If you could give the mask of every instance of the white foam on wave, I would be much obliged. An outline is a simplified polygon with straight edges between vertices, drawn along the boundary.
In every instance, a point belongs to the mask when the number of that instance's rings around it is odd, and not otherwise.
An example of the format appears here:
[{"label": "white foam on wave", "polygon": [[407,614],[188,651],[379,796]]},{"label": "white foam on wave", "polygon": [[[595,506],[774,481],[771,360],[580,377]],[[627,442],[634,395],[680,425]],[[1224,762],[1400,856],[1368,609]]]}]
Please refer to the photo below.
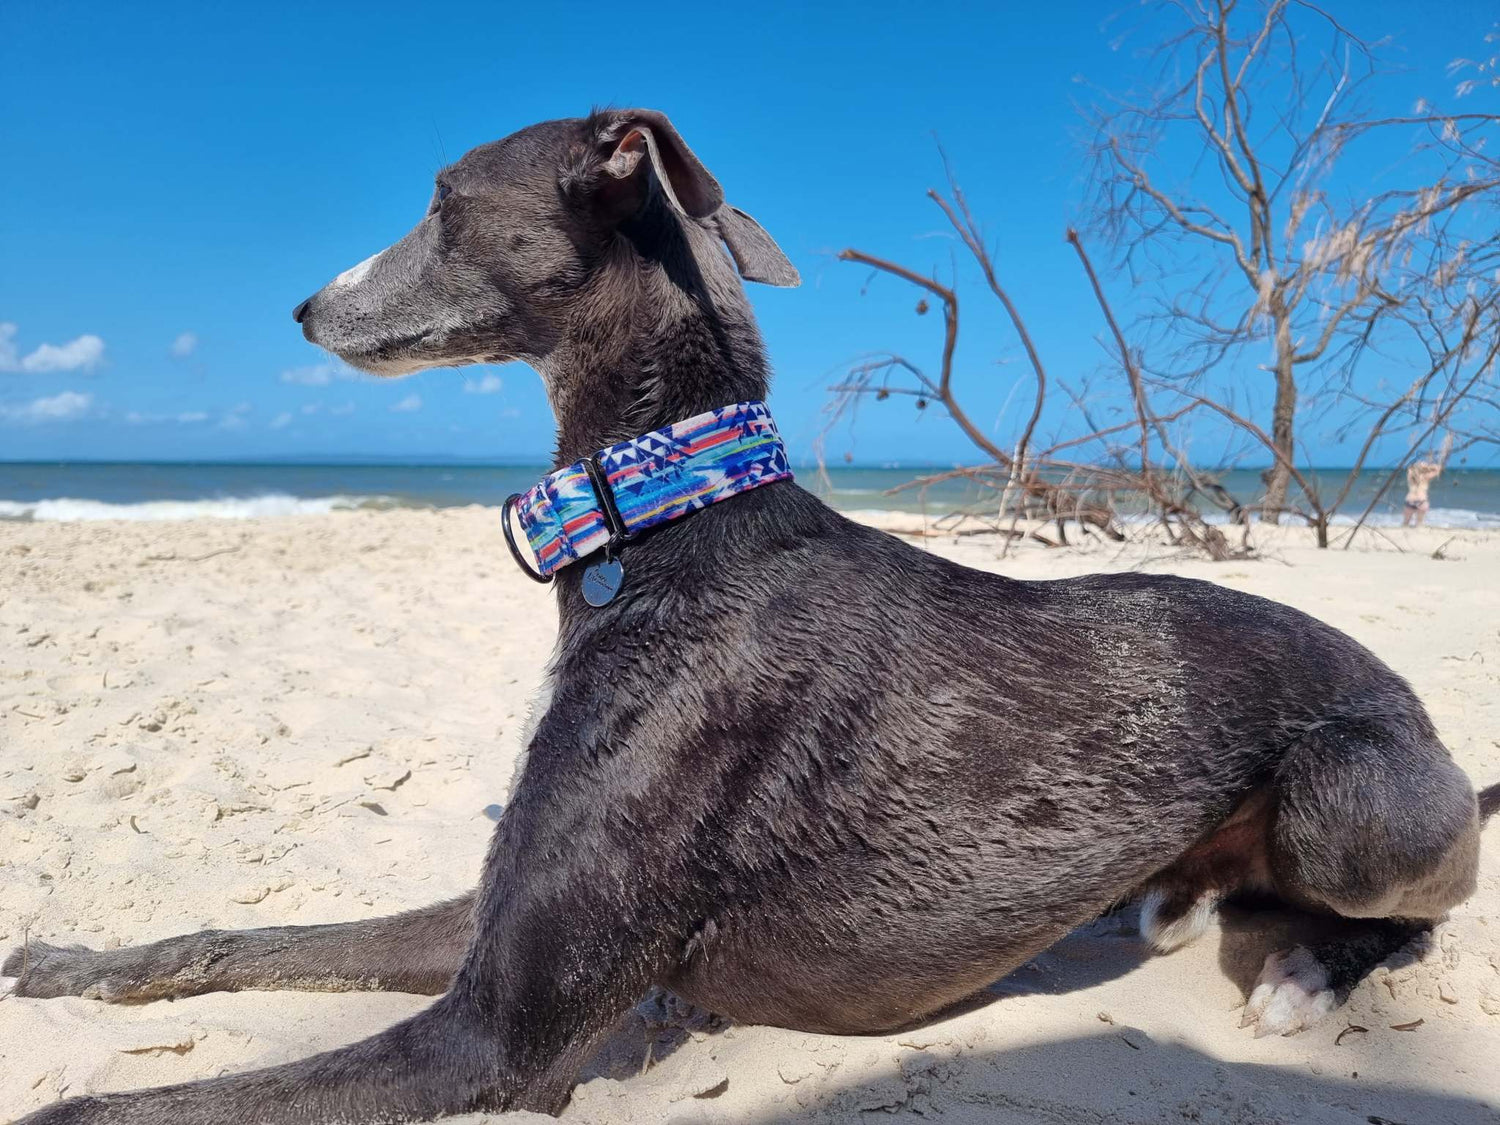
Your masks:
[{"label": "white foam on wave", "polygon": [[319,497],[298,497],[286,494],[270,493],[245,497],[225,497],[184,501],[169,500],[121,503],[63,497],[31,501],[0,500],[0,520],[29,520],[43,522],[73,522],[106,520],[161,521],[207,519],[243,519],[322,514],[337,510],[396,507],[400,503],[392,497],[375,496],[334,495]]},{"label": "white foam on wave", "polygon": [[[1431,508],[1427,514],[1424,526],[1460,529],[1474,528],[1491,529],[1500,528],[1500,513],[1484,512],[1466,509],[1442,508]],[[1388,527],[1400,527],[1402,522],[1402,512],[1374,512],[1366,523],[1373,526]],[[1351,525],[1357,521],[1357,515],[1336,515],[1332,523],[1336,525]]]},{"label": "white foam on wave", "polygon": [[[1500,513],[1452,508],[1431,508],[1423,524],[1430,527],[1458,529],[1500,529]],[[1386,509],[1374,512],[1364,520],[1365,526],[1388,528],[1402,526],[1402,511]],[[1350,527],[1358,522],[1362,508],[1355,504],[1350,511],[1335,514],[1330,522],[1331,527]],[[1223,524],[1228,522],[1225,513],[1214,512],[1206,515],[1206,522]],[[1285,522],[1290,526],[1300,526],[1304,522],[1289,516]]]},{"label": "white foam on wave", "polygon": [[[1467,509],[1433,508],[1428,512],[1424,526],[1438,528],[1500,530],[1500,513],[1475,511]],[[876,521],[893,516],[920,516],[920,512],[905,508],[850,508],[838,507],[839,511],[850,519]],[[1401,512],[1381,511],[1372,514],[1365,522],[1366,526],[1388,528],[1401,526]],[[1135,525],[1156,523],[1159,517],[1122,513],[1118,517],[1122,523]],[[1334,527],[1351,527],[1357,520],[1357,515],[1336,514],[1331,522]],[[1205,512],[1205,523],[1223,525],[1228,523],[1227,514],[1217,511]],[[927,519],[936,519],[948,515],[948,509],[935,504],[927,512]],[[1287,526],[1303,526],[1302,522],[1288,518]]]},{"label": "white foam on wave", "polygon": [[[1427,514],[1424,526],[1457,529],[1500,529],[1500,513],[1451,508],[1432,508]],[[1364,522],[1365,526],[1386,528],[1402,526],[1402,512],[1387,509],[1372,513]],[[1335,514],[1330,522],[1331,527],[1349,527],[1358,522],[1362,508],[1355,504],[1350,511]],[[1223,525],[1230,523],[1226,513],[1216,510],[1204,513],[1205,523]],[[1123,517],[1125,523],[1155,523],[1157,516],[1137,516]],[[1307,526],[1301,519],[1289,516],[1285,521],[1287,526]]]}]

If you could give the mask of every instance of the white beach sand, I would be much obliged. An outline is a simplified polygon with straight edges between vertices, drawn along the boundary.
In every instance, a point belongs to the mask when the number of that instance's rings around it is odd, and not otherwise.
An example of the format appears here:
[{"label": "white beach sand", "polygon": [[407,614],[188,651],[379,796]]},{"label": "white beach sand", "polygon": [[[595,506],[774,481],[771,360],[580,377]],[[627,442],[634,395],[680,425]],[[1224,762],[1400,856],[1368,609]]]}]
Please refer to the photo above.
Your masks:
[{"label": "white beach sand", "polygon": [[[346,920],[413,907],[465,890],[475,878],[491,825],[481,810],[506,794],[525,711],[555,630],[551,595],[519,575],[506,554],[494,510],[358,512],[240,522],[0,524],[0,950],[34,937],[108,947],[190,930]],[[1133,910],[1088,927],[998,985],[994,1002],[919,1031],[889,1037],[835,1038],[754,1027],[680,1031],[634,1016],[576,1092],[564,1122],[859,1122],[916,1114],[955,1123],[1317,1122],[1425,1125],[1500,1119],[1500,824],[1490,827],[1479,893],[1455,912],[1425,958],[1382,967],[1328,1022],[1295,1038],[1256,1040],[1237,1026],[1244,987],[1276,939],[1277,919],[1231,920],[1179,954],[1149,957],[1135,936]],[[1325,552],[1262,533],[1267,558],[1224,564],[1023,546],[1001,561],[994,540],[923,540],[933,550],[1025,578],[1140,566],[1201,577],[1289,602],[1348,631],[1413,681],[1457,759],[1480,783],[1500,781],[1500,534],[1430,530],[1372,536],[1355,552]],[[287,1060],[365,1036],[429,1002],[404,995],[239,993],[121,1008],[81,999],[0,1001],[0,1121],[71,1094],[195,1079]]]}]

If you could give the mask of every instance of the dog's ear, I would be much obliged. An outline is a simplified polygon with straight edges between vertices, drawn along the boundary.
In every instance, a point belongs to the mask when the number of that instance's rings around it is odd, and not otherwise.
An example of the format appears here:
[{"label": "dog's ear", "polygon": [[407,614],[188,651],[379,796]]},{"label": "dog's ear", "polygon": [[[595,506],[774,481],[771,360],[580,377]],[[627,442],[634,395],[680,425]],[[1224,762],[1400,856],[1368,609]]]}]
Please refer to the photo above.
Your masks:
[{"label": "dog's ear", "polygon": [[676,211],[689,218],[710,220],[728,247],[741,276],[747,280],[785,287],[800,285],[800,274],[765,230],[745,212],[726,204],[719,183],[689,148],[664,114],[649,110],[632,110],[613,115],[600,135],[603,157],[600,193],[610,212],[616,215],[634,214],[644,205],[654,184]]},{"label": "dog's ear", "polygon": [[[629,110],[616,115],[602,136],[607,153],[602,168],[606,182],[600,187],[622,204],[644,205],[653,181],[678,213],[697,219],[710,217],[722,206],[724,199],[720,185],[687,146],[665,115],[652,110]],[[609,191],[611,180],[618,187]]]},{"label": "dog's ear", "polygon": [[800,285],[800,274],[767,232],[750,216],[738,208],[725,204],[714,215],[712,220],[730,251],[741,276],[747,280],[780,287],[794,287]]}]

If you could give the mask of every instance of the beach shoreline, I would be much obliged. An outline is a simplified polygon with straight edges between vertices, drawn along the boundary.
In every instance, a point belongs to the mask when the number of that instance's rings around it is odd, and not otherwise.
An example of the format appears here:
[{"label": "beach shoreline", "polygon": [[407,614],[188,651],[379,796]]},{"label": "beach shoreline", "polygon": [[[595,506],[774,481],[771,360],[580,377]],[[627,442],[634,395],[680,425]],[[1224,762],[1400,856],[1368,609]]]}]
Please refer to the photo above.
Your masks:
[{"label": "beach shoreline", "polygon": [[[552,468],[543,464],[268,463],[25,463],[0,461],[0,521],[85,522],[100,520],[236,519],[315,514],[351,509],[443,509],[473,505],[497,506],[510,494],[523,491]],[[866,513],[904,512],[936,519],[952,512],[993,513],[1000,495],[963,478],[921,466],[802,466],[795,467],[797,481],[844,514],[863,519]],[[1500,530],[1500,470],[1453,468],[1434,483],[1428,525]],[[1345,527],[1359,519],[1373,500],[1368,522],[1383,527],[1401,524],[1404,486],[1384,468],[1361,472],[1332,522]],[[1257,471],[1236,469],[1218,473],[1229,492],[1253,511],[1261,485]],[[1308,470],[1327,499],[1341,493],[1346,470]],[[1203,515],[1208,522],[1227,523],[1227,513],[1208,505]],[[947,478],[915,488],[914,478],[934,473]],[[1126,509],[1121,519],[1140,521]]]},{"label": "beach shoreline", "polygon": [[[552,596],[514,568],[492,506],[336,511],[268,518],[60,522],[0,519],[0,949],[33,938],[107,948],[192,930],[353,920],[426,904],[465,891],[475,878],[491,826],[484,809],[505,798],[523,726],[556,630]],[[1426,955],[1379,969],[1327,1023],[1294,1038],[1256,1041],[1237,1027],[1246,970],[1285,933],[1286,919],[1231,916],[1190,948],[1151,957],[1135,936],[1133,909],[1086,927],[994,986],[994,1001],[903,1035],[842,1038],[755,1027],[718,1028],[660,1003],[637,1011],[586,1073],[563,1122],[844,1122],[912,1112],[960,1122],[1109,1121],[1475,1122],[1495,1119],[1500,1085],[1500,824],[1486,831],[1479,891],[1439,930]],[[1480,785],[1500,777],[1500,530],[1385,528],[1361,535],[1351,550],[1317,551],[1307,528],[1254,528],[1257,557],[1214,564],[1159,542],[1121,545],[1095,539],[1066,550],[953,532],[913,512],[861,513],[859,517],[963,563],[1035,580],[1113,569],[1179,573],[1285,601],[1351,633],[1413,683],[1455,758]],[[362,1037],[426,1006],[426,998],[376,994],[240,993],[122,1008],[81,999],[0,1001],[0,1121],[73,1094],[190,1080],[287,1061]]]}]

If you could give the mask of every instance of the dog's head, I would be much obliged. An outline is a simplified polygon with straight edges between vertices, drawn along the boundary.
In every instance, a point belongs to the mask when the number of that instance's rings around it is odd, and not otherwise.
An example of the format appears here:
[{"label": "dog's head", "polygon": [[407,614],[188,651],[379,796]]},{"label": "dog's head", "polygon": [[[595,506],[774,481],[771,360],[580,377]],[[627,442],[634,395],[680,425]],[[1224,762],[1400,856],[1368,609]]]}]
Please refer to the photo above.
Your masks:
[{"label": "dog's head", "polygon": [[662,114],[646,110],[623,110],[540,124],[474,149],[439,175],[425,216],[405,238],[339,275],[293,311],[307,338],[357,367],[379,375],[399,375],[430,367],[545,359],[567,328],[571,312],[594,273],[625,233],[660,214],[669,222],[698,223],[724,241],[742,277],[781,286],[798,284],[798,273],[765,231],[749,216],[725,203],[720,186]]}]

